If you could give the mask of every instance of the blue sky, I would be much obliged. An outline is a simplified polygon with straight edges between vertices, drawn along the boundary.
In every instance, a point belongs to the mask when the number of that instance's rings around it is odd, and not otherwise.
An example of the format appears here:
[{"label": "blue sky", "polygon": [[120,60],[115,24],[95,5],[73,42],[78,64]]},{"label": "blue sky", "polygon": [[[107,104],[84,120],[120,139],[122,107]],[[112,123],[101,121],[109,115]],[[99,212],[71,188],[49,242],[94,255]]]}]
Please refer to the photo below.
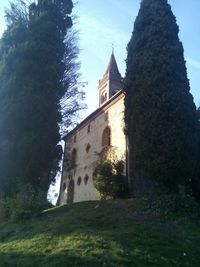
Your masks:
[{"label": "blue sky", "polygon": [[[75,27],[79,30],[79,40],[80,54],[79,58],[81,65],[82,80],[89,82],[85,89],[86,93],[86,101],[88,105],[88,109],[87,114],[97,108],[97,87],[98,81],[102,76],[107,66],[112,49],[112,44],[114,44],[116,58],[121,74],[124,75],[125,71],[126,47],[132,33],[134,21],[139,9],[140,0],[79,0],[75,6],[74,11],[74,15],[78,16]],[[185,57],[187,64],[188,76],[190,80],[191,89],[196,105],[200,106],[200,21],[199,16],[200,4],[200,0],[168,0],[177,19],[177,22],[180,28],[180,32],[179,36],[184,45]],[[0,0],[0,35],[5,28],[4,17],[4,7],[9,4],[9,0]]]},{"label": "blue sky", "polygon": [[[87,101],[91,110],[96,107],[97,99],[97,92],[96,90],[98,81],[102,76],[106,68],[111,53],[112,43],[114,43],[116,59],[122,75],[124,75],[125,71],[126,48],[127,44],[130,39],[133,28],[134,21],[139,9],[140,0],[108,0],[104,1],[96,0],[85,0],[80,2],[75,8],[75,12],[79,17],[78,25],[80,32],[80,43],[81,52],[80,57],[82,64],[82,70],[83,78],[87,80],[89,83],[87,87]],[[199,0],[170,0],[169,2],[176,17],[180,30],[179,37],[183,43],[187,64],[188,76],[190,80],[192,94],[193,94],[196,105],[200,105],[200,22],[199,18],[200,2]]]}]

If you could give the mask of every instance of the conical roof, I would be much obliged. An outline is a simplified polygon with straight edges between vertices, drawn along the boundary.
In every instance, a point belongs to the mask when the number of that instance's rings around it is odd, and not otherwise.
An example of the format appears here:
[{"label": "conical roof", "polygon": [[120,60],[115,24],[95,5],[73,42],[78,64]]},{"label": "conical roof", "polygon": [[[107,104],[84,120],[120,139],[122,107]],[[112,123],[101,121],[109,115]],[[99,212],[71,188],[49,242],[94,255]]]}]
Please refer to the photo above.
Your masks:
[{"label": "conical roof", "polygon": [[120,77],[121,79],[121,75],[118,68],[115,57],[113,52],[112,52],[108,66],[106,70],[105,74],[112,74]]}]

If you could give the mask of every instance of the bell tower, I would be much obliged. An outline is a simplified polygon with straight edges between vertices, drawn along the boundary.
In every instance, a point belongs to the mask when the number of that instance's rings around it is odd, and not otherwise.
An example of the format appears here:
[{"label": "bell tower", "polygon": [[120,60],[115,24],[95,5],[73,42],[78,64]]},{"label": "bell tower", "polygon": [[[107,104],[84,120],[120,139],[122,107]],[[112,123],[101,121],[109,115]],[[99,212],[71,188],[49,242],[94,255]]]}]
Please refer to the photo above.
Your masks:
[{"label": "bell tower", "polygon": [[115,58],[113,50],[112,52],[108,66],[104,75],[103,74],[103,78],[100,80],[99,81],[98,87],[99,95],[99,107],[105,103],[107,101],[119,91],[122,90],[123,82],[120,72],[119,72],[117,64]]}]

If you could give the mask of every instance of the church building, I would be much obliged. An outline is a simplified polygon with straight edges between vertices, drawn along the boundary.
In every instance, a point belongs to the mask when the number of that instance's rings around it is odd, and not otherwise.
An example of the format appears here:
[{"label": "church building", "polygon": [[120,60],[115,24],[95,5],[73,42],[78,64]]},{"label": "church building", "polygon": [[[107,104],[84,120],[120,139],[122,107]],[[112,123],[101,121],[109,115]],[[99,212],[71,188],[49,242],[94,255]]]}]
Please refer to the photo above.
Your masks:
[{"label": "church building", "polygon": [[93,182],[93,174],[98,162],[100,153],[106,148],[112,148],[117,156],[118,159],[123,159],[126,163],[126,146],[126,137],[124,133],[124,94],[122,90],[123,84],[123,80],[120,73],[113,52],[104,76],[99,82],[98,87],[99,101],[98,108],[70,132],[64,137],[65,145],[61,182],[59,200],[59,204],[62,205],[68,203],[99,199],[99,193],[95,188]]}]

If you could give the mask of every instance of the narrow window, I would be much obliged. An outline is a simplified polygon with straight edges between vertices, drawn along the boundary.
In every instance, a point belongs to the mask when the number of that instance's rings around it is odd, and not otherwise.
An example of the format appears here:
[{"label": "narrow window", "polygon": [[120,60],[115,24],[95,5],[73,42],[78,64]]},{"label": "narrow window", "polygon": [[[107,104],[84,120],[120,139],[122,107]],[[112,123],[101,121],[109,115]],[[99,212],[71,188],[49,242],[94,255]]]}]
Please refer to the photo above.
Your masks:
[{"label": "narrow window", "polygon": [[86,174],[84,178],[84,182],[86,185],[89,179],[89,176]]},{"label": "narrow window", "polygon": [[107,91],[106,93],[105,91],[101,93],[101,104],[104,103],[107,99]]},{"label": "narrow window", "polygon": [[106,112],[105,115],[105,122],[107,122],[109,117],[108,114],[108,112]]},{"label": "narrow window", "polygon": [[105,93],[104,97],[104,101],[108,100],[107,99],[107,93]]},{"label": "narrow window", "polygon": [[82,180],[81,176],[79,176],[77,181],[77,185],[80,186]]},{"label": "narrow window", "polygon": [[66,183],[64,183],[63,186],[63,193],[66,189]]},{"label": "narrow window", "polygon": [[87,128],[87,133],[90,133],[90,123]]},{"label": "narrow window", "polygon": [[77,156],[77,152],[75,148],[74,148],[71,155],[71,164],[74,165],[76,164]]},{"label": "narrow window", "polygon": [[110,127],[107,126],[104,130],[102,136],[102,145],[103,147],[108,146],[112,145],[111,144],[111,132]]},{"label": "narrow window", "polygon": [[104,97],[102,93],[101,98],[101,105],[104,101]]},{"label": "narrow window", "polygon": [[89,143],[88,143],[86,147],[86,152],[89,153],[90,147],[91,147]]}]

